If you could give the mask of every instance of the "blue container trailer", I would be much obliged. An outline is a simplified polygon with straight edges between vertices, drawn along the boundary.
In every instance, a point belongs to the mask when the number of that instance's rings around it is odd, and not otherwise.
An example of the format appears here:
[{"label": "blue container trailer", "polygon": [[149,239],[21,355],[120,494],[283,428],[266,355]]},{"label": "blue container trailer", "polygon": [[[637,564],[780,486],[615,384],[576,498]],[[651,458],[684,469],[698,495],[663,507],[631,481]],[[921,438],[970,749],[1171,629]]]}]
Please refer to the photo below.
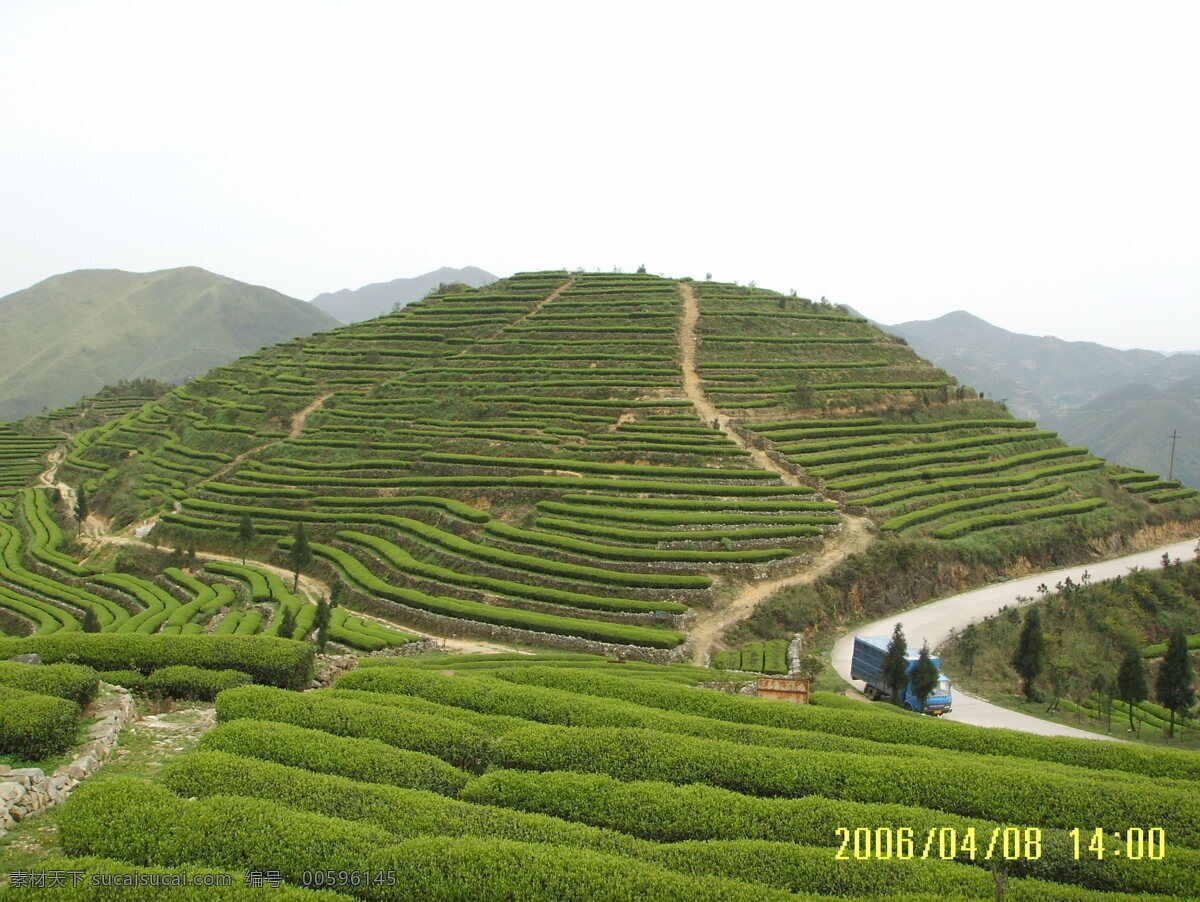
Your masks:
[{"label": "blue container trailer", "polygon": [[[882,671],[883,661],[890,641],[890,637],[855,637],[851,666],[851,677],[865,682],[867,696],[873,700],[892,696],[891,690],[886,684]],[[940,671],[940,657],[931,657],[932,662],[939,670],[938,682],[924,704],[924,708],[919,708],[919,698],[913,693],[910,680],[904,687],[901,700],[903,706],[913,711],[920,709],[923,713],[941,715],[950,711],[952,700],[949,680]],[[919,653],[910,652],[906,657],[910,674],[919,657]]]}]

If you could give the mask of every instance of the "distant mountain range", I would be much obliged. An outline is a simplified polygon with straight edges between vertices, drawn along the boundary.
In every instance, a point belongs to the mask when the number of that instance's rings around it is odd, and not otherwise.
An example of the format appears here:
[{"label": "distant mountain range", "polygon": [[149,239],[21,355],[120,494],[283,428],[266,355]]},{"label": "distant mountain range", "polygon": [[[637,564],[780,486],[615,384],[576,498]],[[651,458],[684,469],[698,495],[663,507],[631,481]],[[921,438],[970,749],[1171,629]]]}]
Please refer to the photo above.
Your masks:
[{"label": "distant mountain range", "polygon": [[144,377],[178,383],[276,342],[336,326],[338,321],[310,304],[265,287],[253,286],[193,266],[147,273],[135,273],[118,270],[80,270],[55,276],[0,299],[0,335],[4,336],[4,365],[0,370],[0,422],[68,404],[120,380]]},{"label": "distant mountain range", "polygon": [[1189,485],[1200,488],[1200,354],[1167,354],[1144,350],[1117,350],[1099,344],[1012,333],[962,310],[929,321],[913,321],[883,327],[907,340],[918,353],[955,375],[960,381],[1006,403],[1015,415],[1035,419],[1043,426],[1057,430],[1068,443],[1085,445],[1110,460],[1169,475],[1172,431],[1177,429],[1181,437],[1175,447],[1174,476]]},{"label": "distant mountain range", "polygon": [[413,278],[400,278],[387,282],[370,284],[354,290],[345,289],[330,293],[323,293],[312,299],[311,303],[343,323],[357,322],[373,318],[420,299],[443,283],[461,282],[471,287],[480,287],[496,281],[497,277],[477,267],[469,266],[460,269],[445,267]]}]

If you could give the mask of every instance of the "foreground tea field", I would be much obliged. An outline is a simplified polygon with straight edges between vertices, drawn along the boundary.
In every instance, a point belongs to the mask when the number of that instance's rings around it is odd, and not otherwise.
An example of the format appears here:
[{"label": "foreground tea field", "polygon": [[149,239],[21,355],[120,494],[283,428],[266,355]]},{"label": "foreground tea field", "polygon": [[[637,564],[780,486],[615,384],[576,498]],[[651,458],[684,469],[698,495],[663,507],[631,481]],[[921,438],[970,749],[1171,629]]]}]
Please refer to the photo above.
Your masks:
[{"label": "foreground tea field", "polygon": [[[1178,898],[1200,894],[1200,755],[991,731],[923,719],[818,693],[813,706],[799,706],[694,688],[710,672],[685,666],[617,665],[592,656],[562,655],[374,659],[341,678],[334,688],[300,693],[258,684],[225,691],[217,699],[218,726],[155,780],[112,779],[81,787],[57,815],[59,838],[68,855],[104,859],[61,862],[65,868],[192,868],[241,874],[251,867],[274,873],[291,886],[334,885],[348,897],[367,899],[681,899],[890,898],[993,899],[999,877],[1007,900]],[[1123,837],[1102,859],[1091,847],[1097,829]]]}]

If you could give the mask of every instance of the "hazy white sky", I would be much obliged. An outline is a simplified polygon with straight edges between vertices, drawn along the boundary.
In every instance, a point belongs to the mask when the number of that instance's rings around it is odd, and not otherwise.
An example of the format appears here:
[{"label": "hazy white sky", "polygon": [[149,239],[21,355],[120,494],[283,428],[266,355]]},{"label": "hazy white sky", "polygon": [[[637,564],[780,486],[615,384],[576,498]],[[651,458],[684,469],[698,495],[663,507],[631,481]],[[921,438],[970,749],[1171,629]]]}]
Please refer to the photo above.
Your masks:
[{"label": "hazy white sky", "polygon": [[306,299],[321,292],[470,263],[499,274],[550,267],[621,268],[741,281],[849,304],[880,321],[895,322],[965,309],[1013,330],[1165,350],[1200,349],[1200,5],[1194,2],[880,2],[604,3],[448,2],[0,0],[0,296],[59,272],[91,266],[149,270],[192,264]]}]

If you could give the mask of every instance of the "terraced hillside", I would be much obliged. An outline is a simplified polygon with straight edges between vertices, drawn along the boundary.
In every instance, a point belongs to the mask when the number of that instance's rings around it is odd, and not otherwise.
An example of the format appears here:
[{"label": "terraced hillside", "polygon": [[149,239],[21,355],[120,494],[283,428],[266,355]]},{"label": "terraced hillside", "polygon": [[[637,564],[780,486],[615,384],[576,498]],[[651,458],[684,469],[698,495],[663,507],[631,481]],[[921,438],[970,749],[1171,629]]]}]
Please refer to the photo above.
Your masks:
[{"label": "terraced hillside", "polygon": [[[1147,521],[1194,516],[1195,501],[1170,489],[1138,492],[1151,477],[1125,473],[990,403],[916,356],[905,344],[835,307],[752,288],[628,274],[521,273],[480,290],[430,297],[395,314],[272,346],[76,436],[50,484],[83,485],[93,505],[126,534],[97,537],[94,555],[83,562],[69,547],[72,519],[34,488],[9,498],[0,527],[5,569],[0,575],[10,631],[74,629],[93,619],[100,630],[259,633],[309,635],[322,594],[344,601],[329,629],[336,640],[362,650],[447,633],[593,649],[656,661],[691,655],[702,662],[717,635],[776,587],[816,578],[870,542],[867,516],[884,531],[946,540],[1043,521],[1067,521],[1100,538]],[[133,571],[114,574],[105,545],[179,548],[168,562],[147,554]],[[14,436],[12,490],[29,474],[28,460],[46,445]],[[183,548],[210,563],[184,572]],[[346,607],[402,628],[345,615]]]},{"label": "terraced hillside", "polygon": [[[45,865],[90,872],[193,868],[231,874],[239,887],[247,869],[262,869],[290,888],[334,888],[356,899],[615,900],[913,899],[1106,900],[1193,898],[1200,892],[1200,759],[1194,753],[1010,733],[933,721],[817,692],[808,706],[694,689],[711,672],[682,665],[615,664],[593,656],[502,656],[374,659],[327,689],[298,693],[260,684],[228,689],[216,699],[218,726],[153,780],[109,778],[81,787],[57,815],[59,843],[68,857]],[[188,898],[239,898],[198,891]]]}]

